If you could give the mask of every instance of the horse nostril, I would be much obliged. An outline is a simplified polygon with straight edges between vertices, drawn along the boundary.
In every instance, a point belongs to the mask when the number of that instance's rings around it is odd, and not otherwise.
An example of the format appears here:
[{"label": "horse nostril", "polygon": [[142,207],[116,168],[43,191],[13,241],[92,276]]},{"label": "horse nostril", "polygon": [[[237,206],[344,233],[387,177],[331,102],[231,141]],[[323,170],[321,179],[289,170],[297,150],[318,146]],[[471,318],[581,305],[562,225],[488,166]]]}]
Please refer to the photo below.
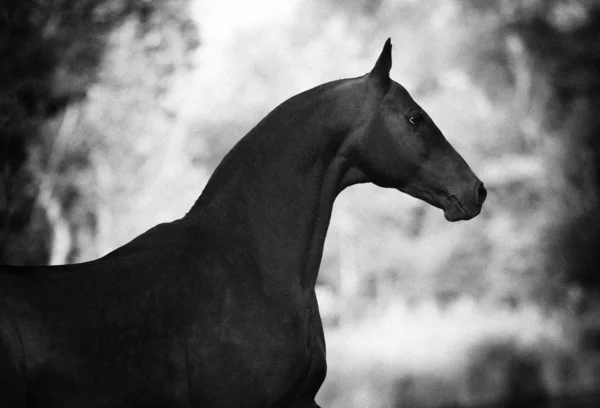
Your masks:
[{"label": "horse nostril", "polygon": [[487,191],[483,183],[480,183],[477,190],[477,196],[478,202],[481,206],[485,200],[487,196]]}]

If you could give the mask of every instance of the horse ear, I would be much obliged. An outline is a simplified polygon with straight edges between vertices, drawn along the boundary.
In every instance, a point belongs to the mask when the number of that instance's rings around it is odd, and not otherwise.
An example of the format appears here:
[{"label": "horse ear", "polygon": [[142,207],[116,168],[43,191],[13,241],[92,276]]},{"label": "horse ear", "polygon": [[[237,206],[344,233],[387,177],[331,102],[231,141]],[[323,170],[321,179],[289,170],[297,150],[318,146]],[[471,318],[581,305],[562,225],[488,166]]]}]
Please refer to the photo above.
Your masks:
[{"label": "horse ear", "polygon": [[369,74],[369,77],[377,79],[377,80],[387,82],[389,79],[389,75],[392,64],[391,49],[392,47],[390,38],[388,38],[384,45],[383,49],[381,53],[376,62],[374,67]]}]

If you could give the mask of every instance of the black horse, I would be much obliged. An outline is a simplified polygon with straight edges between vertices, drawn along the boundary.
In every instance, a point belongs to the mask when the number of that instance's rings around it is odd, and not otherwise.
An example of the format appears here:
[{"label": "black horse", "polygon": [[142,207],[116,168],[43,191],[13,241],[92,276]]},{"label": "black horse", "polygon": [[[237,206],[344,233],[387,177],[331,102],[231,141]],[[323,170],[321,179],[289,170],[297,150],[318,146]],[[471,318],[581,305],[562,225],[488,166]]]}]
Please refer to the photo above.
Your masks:
[{"label": "black horse", "polygon": [[0,267],[0,407],[202,407],[317,407],[314,398],[326,374],[324,335],[314,290],[334,200],[345,187],[370,181],[380,186],[395,188],[442,209],[447,221],[466,220],[478,215],[486,195],[485,187],[432,121],[402,86],[390,79],[391,45],[388,39],[373,70],[362,77],[329,82],[290,98],[270,113],[233,148],[218,167],[194,206],[183,218],[153,228],[103,258],[87,263],[60,266]]}]

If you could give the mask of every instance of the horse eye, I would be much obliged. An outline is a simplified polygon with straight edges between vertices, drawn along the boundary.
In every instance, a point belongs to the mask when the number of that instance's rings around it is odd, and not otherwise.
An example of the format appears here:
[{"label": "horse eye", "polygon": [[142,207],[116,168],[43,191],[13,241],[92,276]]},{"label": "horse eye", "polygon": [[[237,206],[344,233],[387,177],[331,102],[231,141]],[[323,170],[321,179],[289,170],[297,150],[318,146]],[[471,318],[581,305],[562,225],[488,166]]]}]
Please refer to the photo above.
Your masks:
[{"label": "horse eye", "polygon": [[417,125],[423,122],[423,115],[419,114],[414,114],[409,117],[408,120],[412,125]]}]

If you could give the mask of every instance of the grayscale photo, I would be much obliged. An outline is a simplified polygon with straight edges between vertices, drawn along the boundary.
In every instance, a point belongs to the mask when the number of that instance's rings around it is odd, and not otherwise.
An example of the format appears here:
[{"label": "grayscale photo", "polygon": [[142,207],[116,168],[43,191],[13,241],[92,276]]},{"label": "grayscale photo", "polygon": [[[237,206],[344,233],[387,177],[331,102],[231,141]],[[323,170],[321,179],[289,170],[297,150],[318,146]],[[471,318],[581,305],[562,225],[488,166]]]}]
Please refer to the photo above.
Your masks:
[{"label": "grayscale photo", "polygon": [[600,0],[218,0],[0,0],[0,408],[595,408],[600,406]]}]

